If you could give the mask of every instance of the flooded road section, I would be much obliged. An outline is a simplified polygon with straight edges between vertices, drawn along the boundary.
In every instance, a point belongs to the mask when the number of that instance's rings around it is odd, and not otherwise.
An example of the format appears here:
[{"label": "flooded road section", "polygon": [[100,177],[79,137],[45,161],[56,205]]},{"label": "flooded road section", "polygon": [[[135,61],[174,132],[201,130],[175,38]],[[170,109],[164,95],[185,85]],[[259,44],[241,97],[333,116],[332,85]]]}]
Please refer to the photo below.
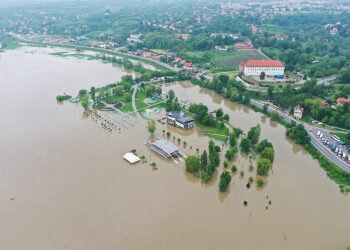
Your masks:
[{"label": "flooded road section", "polygon": [[[301,148],[285,138],[285,128],[262,115],[242,106],[227,101],[212,92],[187,83],[174,83],[163,86],[164,90],[174,89],[177,96],[195,102],[202,102],[212,109],[220,107],[229,114],[231,123],[245,131],[259,123],[262,128],[261,139],[268,138],[275,146],[275,161],[266,185],[263,189],[245,187],[250,175],[255,177],[255,171],[250,172],[247,158],[241,154],[234,162],[239,170],[245,170],[244,178],[234,174],[228,193],[220,194],[218,188],[218,178],[223,170],[221,165],[214,180],[206,185],[184,171],[184,162],[177,164],[162,159],[143,146],[150,138],[146,128],[147,121],[139,118],[128,128],[108,133],[88,116],[79,105],[67,102],[62,105],[56,102],[56,95],[65,93],[75,95],[81,89],[99,86],[118,81],[125,73],[120,68],[98,62],[52,56],[53,49],[22,48],[0,54],[1,117],[0,128],[0,249],[18,250],[57,249],[107,250],[124,249],[343,249],[350,244],[350,199],[339,192],[338,186],[327,177],[316,161]],[[186,154],[195,154],[197,148],[201,150],[207,147],[208,137],[198,135],[198,128],[186,132],[158,123],[155,137],[164,138],[162,130],[171,132],[171,141],[173,136],[182,140],[179,146]],[[121,157],[133,148],[137,149],[138,155],[145,155],[148,162],[130,166]],[[157,162],[158,171],[152,170],[148,163]],[[267,197],[273,202],[266,211]],[[243,200],[248,200],[248,207],[243,206]]]}]

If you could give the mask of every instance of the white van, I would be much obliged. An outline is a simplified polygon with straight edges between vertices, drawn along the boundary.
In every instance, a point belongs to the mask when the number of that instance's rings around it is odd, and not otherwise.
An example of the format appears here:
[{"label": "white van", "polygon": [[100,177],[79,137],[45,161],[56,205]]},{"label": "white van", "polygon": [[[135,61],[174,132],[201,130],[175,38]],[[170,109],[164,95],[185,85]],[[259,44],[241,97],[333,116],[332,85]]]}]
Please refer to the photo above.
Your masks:
[{"label": "white van", "polygon": [[339,149],[340,148],[336,148],[335,150],[335,154],[337,154]]},{"label": "white van", "polygon": [[317,133],[317,136],[318,138],[321,132],[319,130]]}]

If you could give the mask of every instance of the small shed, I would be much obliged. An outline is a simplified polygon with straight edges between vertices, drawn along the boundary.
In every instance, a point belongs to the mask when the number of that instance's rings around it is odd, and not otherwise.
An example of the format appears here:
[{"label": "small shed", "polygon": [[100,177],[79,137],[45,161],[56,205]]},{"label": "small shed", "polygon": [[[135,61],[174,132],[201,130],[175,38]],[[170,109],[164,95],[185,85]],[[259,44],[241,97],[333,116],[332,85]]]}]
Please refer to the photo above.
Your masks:
[{"label": "small shed", "polygon": [[130,152],[128,153],[127,153],[122,157],[130,163],[133,164],[141,160],[140,159],[140,158],[134,154]]}]

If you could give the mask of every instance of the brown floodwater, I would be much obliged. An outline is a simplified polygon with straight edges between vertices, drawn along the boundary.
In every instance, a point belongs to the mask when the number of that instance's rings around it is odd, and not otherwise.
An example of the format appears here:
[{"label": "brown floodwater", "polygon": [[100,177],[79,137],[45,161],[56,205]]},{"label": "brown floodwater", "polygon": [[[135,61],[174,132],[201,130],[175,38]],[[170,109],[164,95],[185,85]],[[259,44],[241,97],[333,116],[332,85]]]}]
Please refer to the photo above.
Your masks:
[{"label": "brown floodwater", "polygon": [[[272,171],[266,179],[267,185],[260,189],[253,185],[251,189],[246,188],[249,176],[256,176],[255,171],[249,172],[249,158],[240,154],[234,162],[239,170],[244,170],[245,176],[234,175],[228,192],[223,194],[218,191],[218,180],[222,170],[221,165],[212,183],[204,184],[184,170],[184,162],[177,164],[164,160],[148,150],[143,144],[150,139],[145,127],[147,122],[140,117],[132,119],[116,117],[106,113],[101,114],[110,120],[118,118],[120,130],[106,131],[92,115],[84,114],[81,106],[68,102],[58,105],[54,97],[65,92],[75,95],[80,89],[103,85],[118,81],[125,73],[120,68],[99,62],[52,56],[53,49],[22,48],[0,54],[0,104],[2,118],[0,124],[0,249],[12,250],[77,249],[89,250],[102,249],[298,249],[343,249],[350,244],[350,198],[340,193],[337,185],[327,177],[316,161],[300,147],[285,137],[285,128],[253,110],[225,100],[211,91],[186,83],[167,84],[163,90],[174,89],[177,97],[205,103],[210,109],[221,108],[230,115],[231,123],[247,132],[252,125],[261,124],[262,130],[261,139],[268,138],[275,147],[275,160]],[[186,154],[195,154],[197,148],[201,151],[206,148],[209,138],[200,135],[200,129],[184,132],[169,126],[157,123],[156,138],[164,137],[162,130],[171,131],[171,141],[174,137],[182,139],[179,146]],[[137,149],[138,155],[145,155],[148,162],[131,165],[122,160],[122,155],[133,148]],[[148,163],[157,162],[158,170],[152,170]],[[265,207],[271,198],[272,203],[266,211]],[[247,207],[242,206],[245,200],[249,202]]]}]

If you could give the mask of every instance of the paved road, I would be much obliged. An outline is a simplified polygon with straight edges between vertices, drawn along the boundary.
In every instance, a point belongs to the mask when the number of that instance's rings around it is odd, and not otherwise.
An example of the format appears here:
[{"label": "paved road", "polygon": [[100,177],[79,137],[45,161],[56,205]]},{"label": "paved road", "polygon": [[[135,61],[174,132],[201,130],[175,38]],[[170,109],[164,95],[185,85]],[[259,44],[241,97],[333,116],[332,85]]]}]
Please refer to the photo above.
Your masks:
[{"label": "paved road", "polygon": [[133,85],[132,101],[133,113],[134,111],[137,116],[138,114],[135,102],[136,93],[138,89],[138,85]]},{"label": "paved road", "polygon": [[[319,151],[331,161],[346,172],[350,173],[350,168],[349,164],[348,164],[337,156],[326,146],[318,139],[316,137],[309,129],[313,127],[309,125],[302,123],[287,115],[278,110],[276,110],[270,107],[268,107],[268,112],[270,112],[274,110],[278,112],[280,117],[289,123],[293,121],[294,121],[298,124],[303,124],[305,127],[311,139],[311,141],[312,145],[316,147]],[[254,100],[251,100],[250,103],[255,106],[262,109],[264,105],[264,104]]]}]

